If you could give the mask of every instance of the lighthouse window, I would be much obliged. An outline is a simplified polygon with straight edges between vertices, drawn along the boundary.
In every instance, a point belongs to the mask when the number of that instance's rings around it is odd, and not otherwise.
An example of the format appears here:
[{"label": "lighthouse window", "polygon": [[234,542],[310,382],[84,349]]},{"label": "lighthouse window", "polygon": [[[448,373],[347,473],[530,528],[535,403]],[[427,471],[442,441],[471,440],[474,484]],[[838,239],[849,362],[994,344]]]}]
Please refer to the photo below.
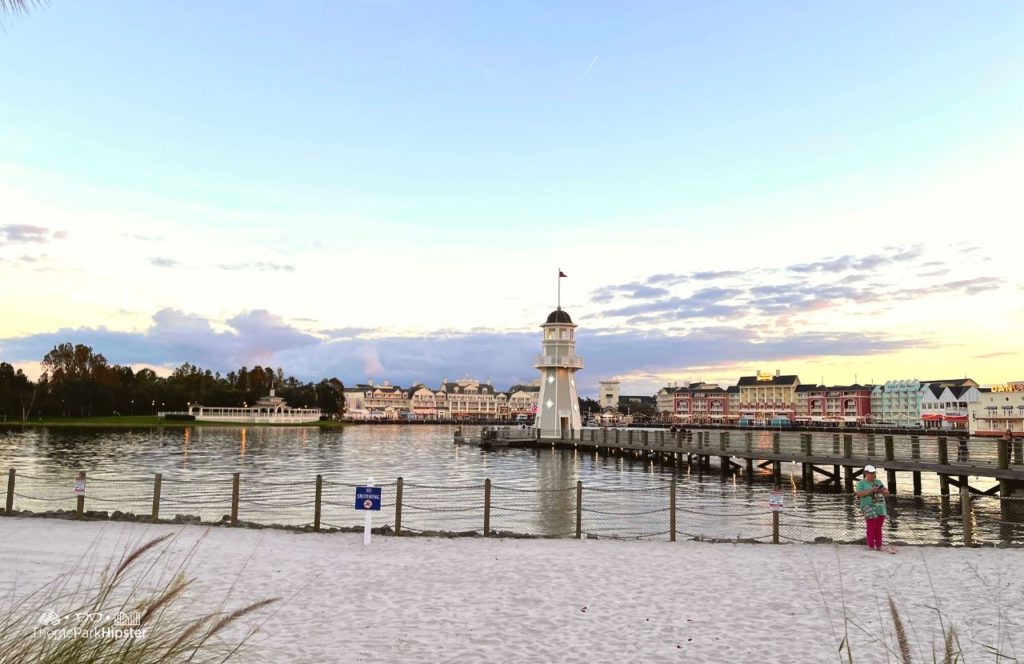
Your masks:
[{"label": "lighthouse window", "polygon": [[562,339],[564,339],[566,335],[565,334],[566,331],[564,329],[560,329],[562,330],[559,330],[559,337]]}]

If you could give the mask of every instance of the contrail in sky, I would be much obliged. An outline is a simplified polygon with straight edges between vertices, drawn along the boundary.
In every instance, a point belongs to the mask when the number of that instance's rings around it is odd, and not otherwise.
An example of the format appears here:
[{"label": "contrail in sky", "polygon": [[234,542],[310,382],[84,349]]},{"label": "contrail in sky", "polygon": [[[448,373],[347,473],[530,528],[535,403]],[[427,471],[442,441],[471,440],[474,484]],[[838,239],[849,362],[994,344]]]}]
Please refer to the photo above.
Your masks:
[{"label": "contrail in sky", "polygon": [[599,56],[595,55],[590,63],[579,79],[578,83],[582,82],[582,81],[597,61]]}]

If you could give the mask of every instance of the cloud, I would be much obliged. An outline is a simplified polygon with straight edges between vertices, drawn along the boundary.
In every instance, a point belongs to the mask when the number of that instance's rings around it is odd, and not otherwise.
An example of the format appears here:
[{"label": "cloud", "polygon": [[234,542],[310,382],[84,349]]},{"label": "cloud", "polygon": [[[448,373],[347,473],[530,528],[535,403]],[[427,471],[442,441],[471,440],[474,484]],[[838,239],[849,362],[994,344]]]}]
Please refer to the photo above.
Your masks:
[{"label": "cloud", "polygon": [[[405,386],[416,380],[436,385],[443,377],[470,374],[480,379],[491,379],[499,389],[537,377],[533,359],[540,351],[540,336],[535,332],[440,332],[418,336],[357,336],[358,328],[342,328],[329,335],[313,335],[264,310],[247,311],[221,322],[169,308],[156,311],[148,328],[138,331],[118,331],[105,328],[67,328],[53,332],[0,340],[0,357],[11,362],[39,361],[53,346],[66,341],[87,344],[116,364],[172,367],[188,362],[222,373],[244,366],[274,366],[307,381],[335,376],[350,384],[374,378]],[[581,388],[593,390],[601,378],[678,368],[832,356],[862,356],[927,345],[922,339],[896,339],[883,334],[807,331],[786,336],[766,336],[761,328],[713,326],[678,334],[615,329],[579,329],[578,347],[587,368],[579,377]]]},{"label": "cloud", "polygon": [[179,261],[164,257],[155,257],[150,259],[150,264],[156,267],[169,268],[174,268],[180,266]]},{"label": "cloud", "polygon": [[122,237],[134,240],[148,242],[157,242],[162,241],[162,237],[133,233],[125,233],[120,236]]},{"label": "cloud", "polygon": [[923,249],[919,246],[906,249],[890,249],[889,253],[875,254],[859,257],[851,255],[846,255],[826,260],[789,266],[788,271],[804,274],[824,272],[859,271],[867,271],[874,270],[887,265],[915,260],[923,254]]},{"label": "cloud", "polygon": [[67,231],[53,231],[45,227],[21,224],[0,225],[0,247],[18,244],[35,244],[48,243],[54,240],[67,238]]},{"label": "cloud", "polygon": [[293,272],[295,269],[293,265],[281,264],[269,262],[252,262],[246,263],[222,264],[217,266],[221,270],[247,270],[270,271],[276,271]]}]

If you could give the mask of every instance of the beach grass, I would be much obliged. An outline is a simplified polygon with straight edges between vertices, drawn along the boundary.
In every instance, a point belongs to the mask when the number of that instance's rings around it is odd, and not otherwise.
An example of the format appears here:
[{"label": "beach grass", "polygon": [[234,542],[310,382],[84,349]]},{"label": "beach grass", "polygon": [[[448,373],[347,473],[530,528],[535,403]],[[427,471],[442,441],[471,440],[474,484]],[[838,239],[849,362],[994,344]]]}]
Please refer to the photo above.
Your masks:
[{"label": "beach grass", "polygon": [[65,571],[49,583],[22,597],[11,597],[0,618],[0,660],[7,664],[38,662],[76,664],[90,662],[146,663],[151,662],[224,662],[237,656],[260,625],[246,626],[255,616],[277,601],[277,597],[264,599],[229,610],[225,605],[232,586],[229,580],[220,603],[203,597],[202,610],[190,595],[193,584],[185,569],[199,546],[199,539],[184,556],[175,557],[168,552],[173,536],[165,535],[127,549],[125,554],[96,571],[95,550],[87,551],[73,568]]}]

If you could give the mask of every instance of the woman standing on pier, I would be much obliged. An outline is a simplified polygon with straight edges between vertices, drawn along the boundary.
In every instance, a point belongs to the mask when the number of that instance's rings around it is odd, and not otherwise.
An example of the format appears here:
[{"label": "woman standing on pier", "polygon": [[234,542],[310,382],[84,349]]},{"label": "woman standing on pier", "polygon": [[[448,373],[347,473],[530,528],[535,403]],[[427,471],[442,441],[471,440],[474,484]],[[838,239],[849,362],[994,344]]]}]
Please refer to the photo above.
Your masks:
[{"label": "woman standing on pier", "polygon": [[[890,494],[881,481],[876,478],[876,468],[872,465],[865,465],[862,479],[858,481],[856,488],[856,494],[860,500],[860,506],[865,516],[867,545],[870,550],[882,550],[882,531],[885,518],[887,514],[885,496]],[[896,552],[892,547],[887,547],[890,553]]]}]

